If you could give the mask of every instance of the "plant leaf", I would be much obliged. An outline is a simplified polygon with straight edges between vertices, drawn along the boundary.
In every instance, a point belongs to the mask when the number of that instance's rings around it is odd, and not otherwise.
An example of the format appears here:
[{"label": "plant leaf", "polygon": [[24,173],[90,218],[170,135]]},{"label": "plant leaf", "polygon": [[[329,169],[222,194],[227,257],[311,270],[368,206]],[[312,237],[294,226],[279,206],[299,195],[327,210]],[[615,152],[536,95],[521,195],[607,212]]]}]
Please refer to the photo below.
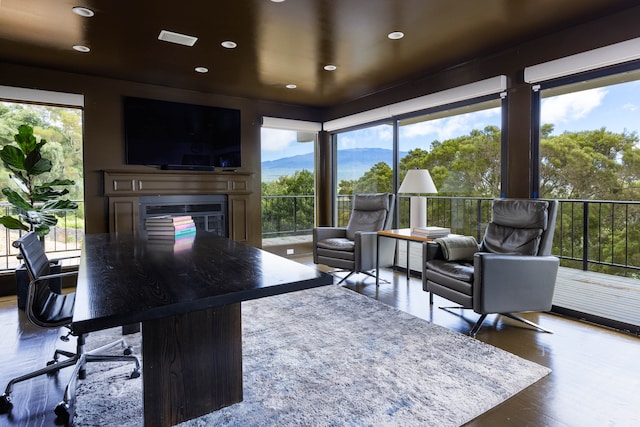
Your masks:
[{"label": "plant leaf", "polygon": [[4,225],[6,228],[11,229],[18,229],[26,231],[29,231],[29,227],[23,224],[20,220],[10,216],[3,216],[1,217],[0,218],[0,224]]},{"label": "plant leaf", "polygon": [[77,209],[78,207],[77,203],[73,201],[67,200],[58,200],[46,203],[41,209],[41,212],[45,212],[60,211]]},{"label": "plant leaf", "polygon": [[34,227],[43,225],[50,226],[57,224],[58,220],[55,216],[51,211],[47,212],[42,212],[34,210],[31,210],[26,213],[25,217],[25,221],[35,226]]},{"label": "plant leaf", "polygon": [[28,125],[20,125],[18,128],[18,134],[14,135],[14,139],[26,156],[33,151],[37,146],[36,138],[33,134],[33,128]]},{"label": "plant leaf", "polygon": [[30,210],[32,208],[29,202],[23,198],[20,194],[13,190],[9,188],[3,188],[2,193],[7,197],[7,201],[19,209],[26,210]]},{"label": "plant leaf", "polygon": [[5,145],[0,152],[0,158],[8,169],[24,170],[25,160],[25,156],[21,149],[15,146],[11,145]]},{"label": "plant leaf", "polygon": [[42,157],[39,151],[33,151],[27,155],[24,166],[26,173],[32,175],[37,175],[51,171],[53,165],[51,161]]},{"label": "plant leaf", "polygon": [[42,237],[47,235],[50,231],[50,227],[45,225],[39,225],[41,226],[34,227],[34,232],[35,230],[37,236]]},{"label": "plant leaf", "polygon": [[56,179],[52,181],[43,184],[39,187],[45,187],[45,186],[49,187],[56,186],[61,186],[74,185],[75,181],[67,179]]}]

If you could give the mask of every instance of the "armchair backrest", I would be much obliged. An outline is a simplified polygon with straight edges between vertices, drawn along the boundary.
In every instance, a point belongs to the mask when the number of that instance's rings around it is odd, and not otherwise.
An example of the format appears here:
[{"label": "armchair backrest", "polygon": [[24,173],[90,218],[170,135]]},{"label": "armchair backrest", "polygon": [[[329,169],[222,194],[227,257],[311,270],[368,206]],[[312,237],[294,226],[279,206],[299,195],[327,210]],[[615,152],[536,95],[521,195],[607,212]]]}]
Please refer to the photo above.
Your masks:
[{"label": "armchair backrest", "polygon": [[353,200],[353,209],[347,226],[346,235],[348,239],[353,240],[357,231],[367,231],[369,232],[387,229],[391,228],[395,199],[395,195],[388,193],[377,193],[375,194],[355,194]]},{"label": "armchair backrest", "polygon": [[481,251],[499,253],[545,256],[551,254],[558,204],[555,200],[550,201],[535,199],[497,199],[493,201],[491,221],[488,225],[481,246]]}]

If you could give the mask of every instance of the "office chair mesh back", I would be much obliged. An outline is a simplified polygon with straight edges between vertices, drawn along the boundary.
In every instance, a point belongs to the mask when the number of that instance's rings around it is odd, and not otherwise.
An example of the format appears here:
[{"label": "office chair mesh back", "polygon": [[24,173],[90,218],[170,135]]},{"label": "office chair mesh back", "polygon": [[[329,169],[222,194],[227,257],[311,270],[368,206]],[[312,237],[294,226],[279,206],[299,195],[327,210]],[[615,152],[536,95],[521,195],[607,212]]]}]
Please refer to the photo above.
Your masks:
[{"label": "office chair mesh back", "polygon": [[30,321],[39,326],[43,327],[62,326],[70,324],[73,316],[73,309],[75,301],[75,293],[69,294],[61,294],[51,291],[48,279],[39,279],[50,274],[50,265],[42,244],[34,232],[29,232],[18,240],[13,242],[13,246],[19,249],[23,258],[30,280],[27,302],[25,311]]}]

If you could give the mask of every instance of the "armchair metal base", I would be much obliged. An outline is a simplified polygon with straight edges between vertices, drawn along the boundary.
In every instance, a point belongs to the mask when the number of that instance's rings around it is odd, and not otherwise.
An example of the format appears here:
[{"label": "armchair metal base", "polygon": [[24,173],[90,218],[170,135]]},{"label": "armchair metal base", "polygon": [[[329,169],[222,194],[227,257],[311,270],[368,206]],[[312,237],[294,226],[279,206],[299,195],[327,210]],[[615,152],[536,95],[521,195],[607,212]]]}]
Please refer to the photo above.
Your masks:
[{"label": "armchair metal base", "polygon": [[[502,315],[521,322],[526,324],[542,332],[547,333],[553,334],[552,330],[545,328],[539,325],[520,316],[516,315],[512,313],[494,313],[497,314]],[[482,314],[476,322],[472,328],[469,333],[470,336],[475,338],[482,325],[488,314]],[[448,311],[452,309],[459,309],[463,310],[468,308],[458,306],[454,306],[452,307],[438,307],[441,309]]]},{"label": "armchair metal base", "polygon": [[[368,271],[363,271],[359,272],[347,270],[334,270],[329,272],[329,274],[335,275],[335,273],[342,272],[350,272],[345,277],[341,278],[337,285],[339,285],[352,275],[357,273],[364,274],[373,278],[376,278],[376,274]],[[386,283],[390,283],[390,282],[384,279],[380,278],[379,281],[382,281]]]}]

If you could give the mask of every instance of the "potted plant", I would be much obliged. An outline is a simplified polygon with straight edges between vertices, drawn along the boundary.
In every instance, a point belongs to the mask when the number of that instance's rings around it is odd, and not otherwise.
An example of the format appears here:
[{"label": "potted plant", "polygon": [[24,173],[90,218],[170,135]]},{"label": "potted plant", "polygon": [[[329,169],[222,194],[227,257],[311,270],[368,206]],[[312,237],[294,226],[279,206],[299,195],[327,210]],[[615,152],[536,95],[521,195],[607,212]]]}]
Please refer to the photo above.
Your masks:
[{"label": "potted plant", "polygon": [[[37,140],[33,133],[33,128],[28,125],[20,125],[17,133],[14,137],[15,145],[10,143],[5,145],[0,152],[0,159],[5,167],[9,170],[12,181],[16,184],[17,190],[6,187],[1,190],[6,197],[8,202],[15,208],[17,215],[5,215],[0,217],[0,223],[9,229],[28,231],[34,231],[43,240],[58,220],[55,214],[67,210],[77,209],[77,203],[61,198],[70,192],[65,188],[61,189],[55,188],[73,185],[75,181],[64,179],[45,180],[46,176],[52,169],[53,163],[42,155],[42,148],[48,142],[43,139]],[[21,280],[20,266],[16,271],[16,277],[18,289],[18,304],[20,308],[24,308],[28,283],[25,273]]]}]

